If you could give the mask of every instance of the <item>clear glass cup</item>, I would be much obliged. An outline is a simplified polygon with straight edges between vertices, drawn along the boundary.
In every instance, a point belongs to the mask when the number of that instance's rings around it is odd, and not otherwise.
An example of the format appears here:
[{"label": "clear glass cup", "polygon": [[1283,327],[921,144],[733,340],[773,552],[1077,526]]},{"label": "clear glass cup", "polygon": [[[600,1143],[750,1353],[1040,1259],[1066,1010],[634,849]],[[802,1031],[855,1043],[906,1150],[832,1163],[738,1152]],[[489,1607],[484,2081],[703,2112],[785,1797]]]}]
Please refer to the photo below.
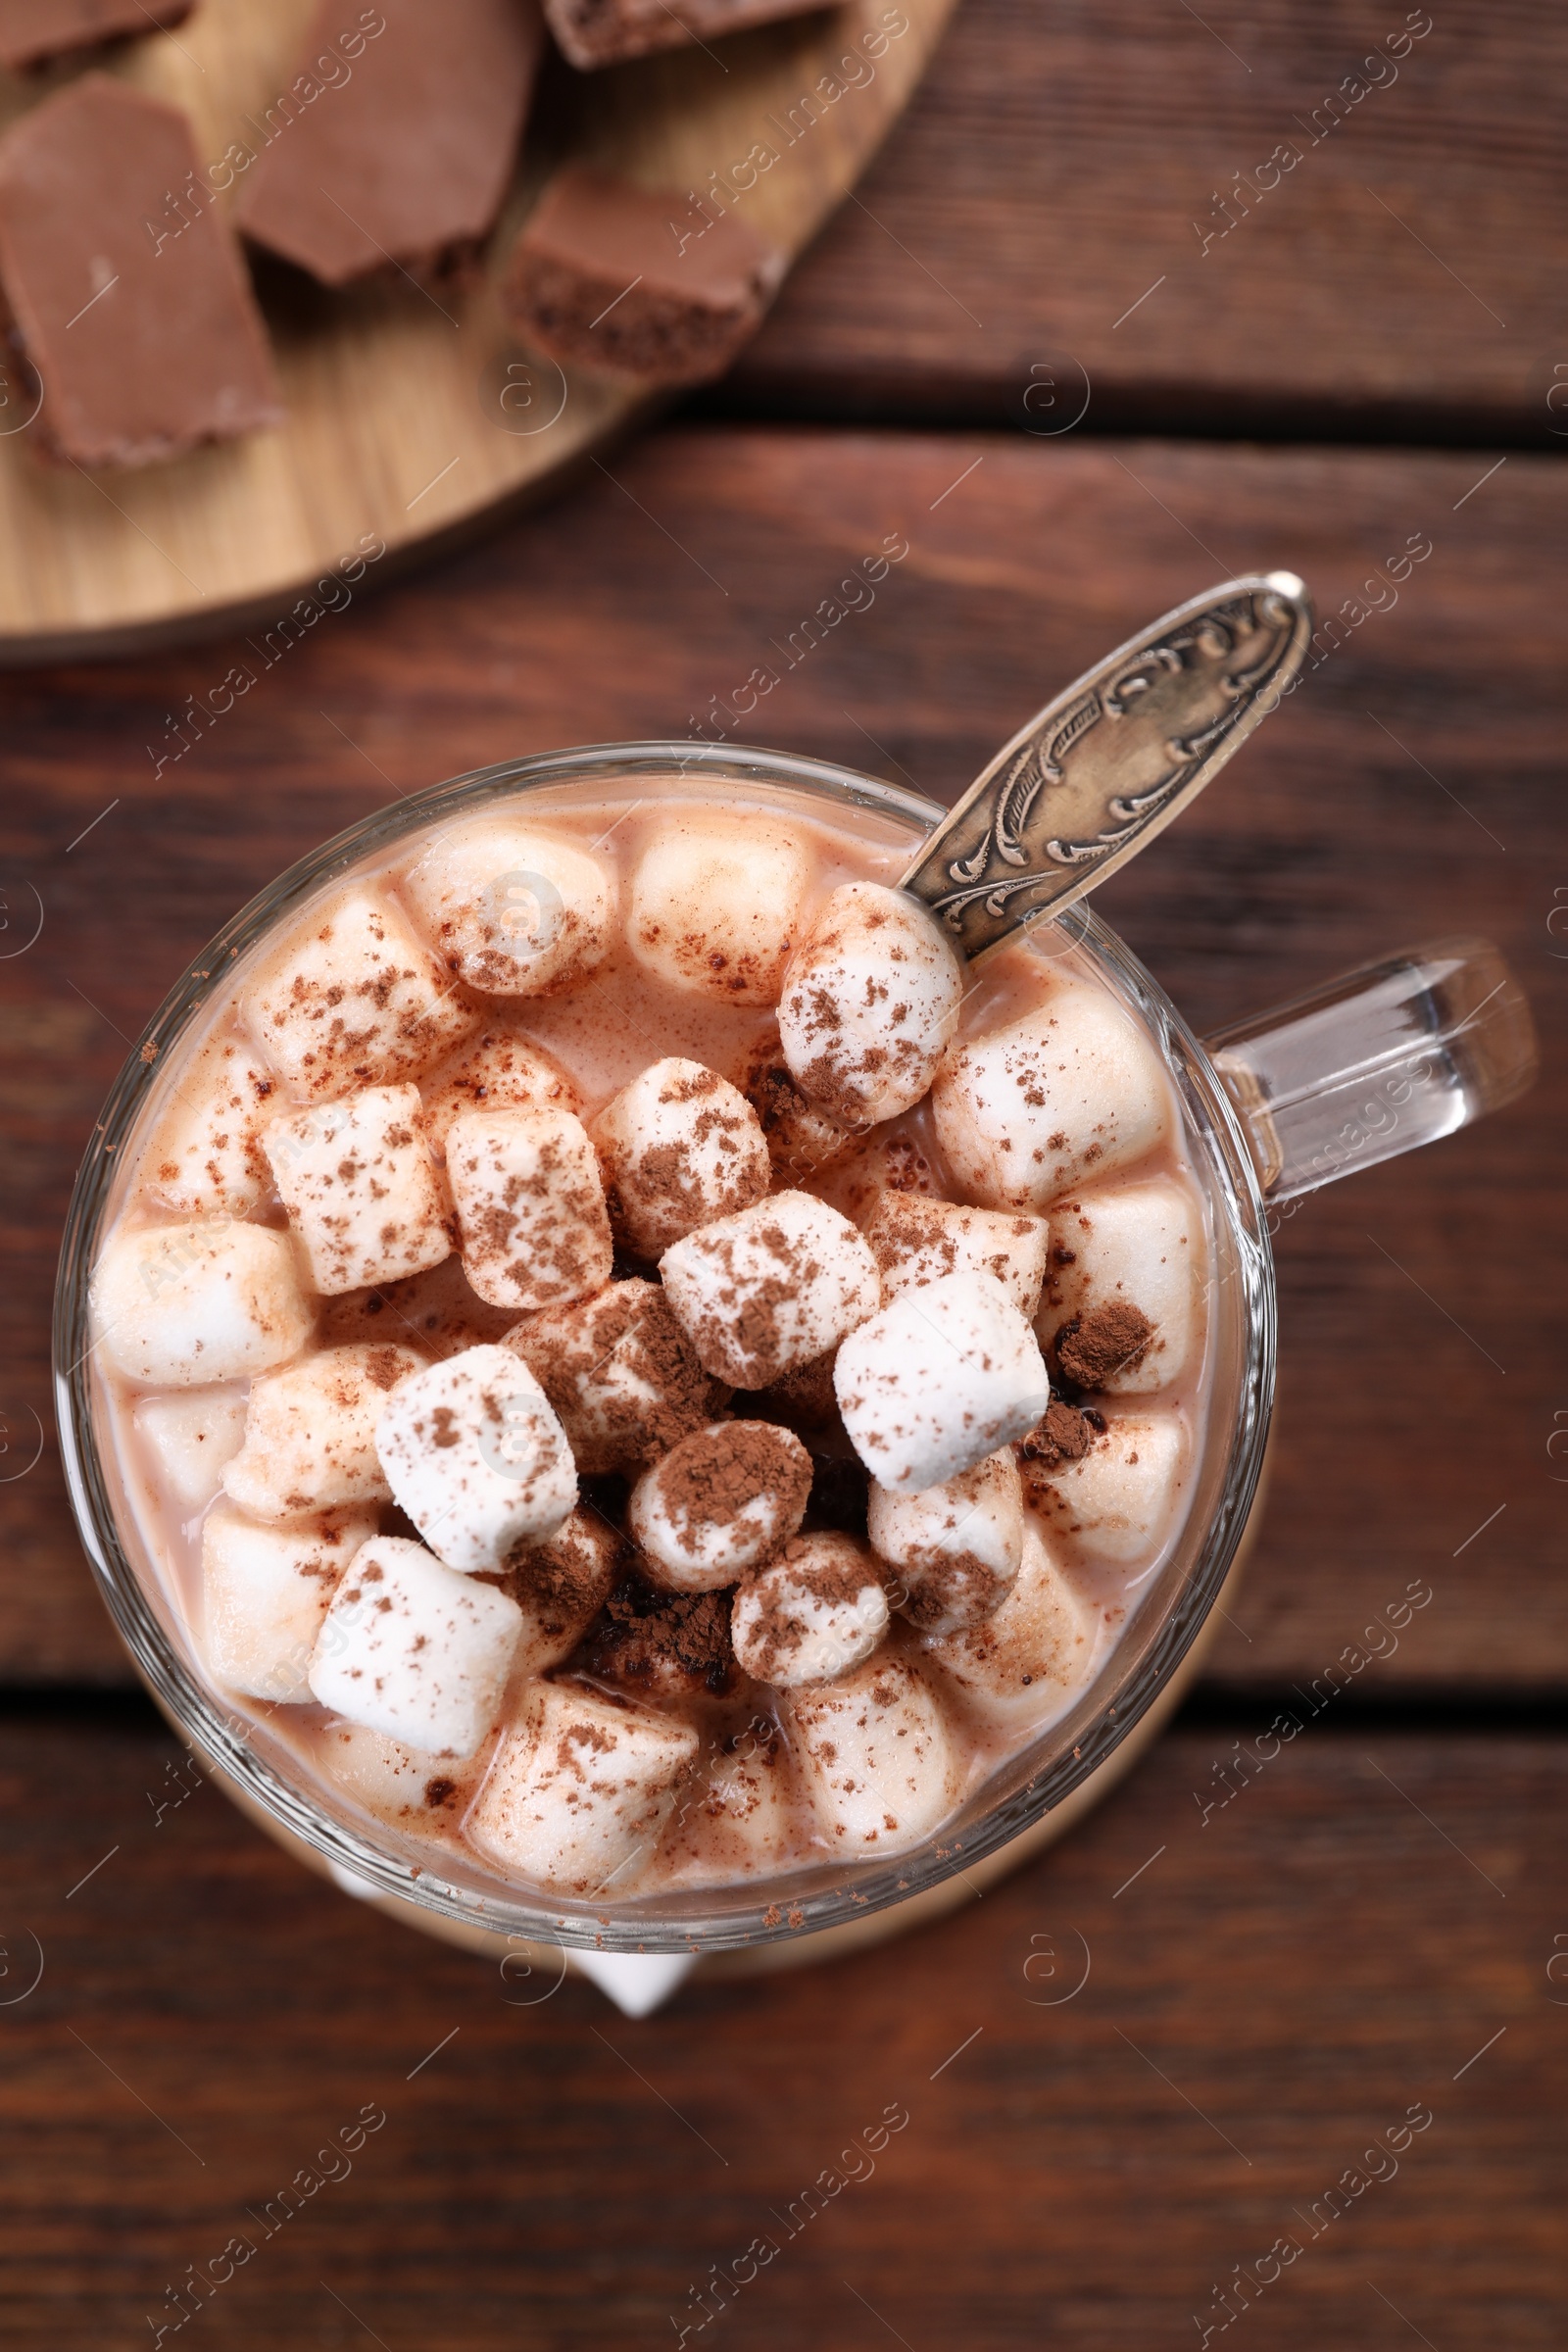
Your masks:
[{"label": "clear glass cup", "polygon": [[1448,943],[1386,962],[1202,1043],[1126,947],[1083,905],[1032,935],[1036,952],[1086,967],[1146,1028],[1164,1059],[1185,1119],[1185,1148],[1207,1202],[1211,1257],[1206,1409],[1187,1520],[1095,1681],[930,1838],[886,1860],[819,1865],[727,1886],[600,1901],[520,1892],[472,1857],[366,1823],[210,1680],[151,1572],[118,1492],[88,1328],[87,1285],[126,1164],[194,1023],[305,905],[429,823],[526,794],[531,815],[592,799],[700,794],[852,820],[908,855],[944,812],[916,794],[826,763],[766,752],[676,742],[589,747],[493,767],[412,796],[368,817],[294,866],[237,915],[165,1000],[115,1084],[80,1170],[68,1216],[56,1296],[55,1387],[62,1451],[74,1511],[104,1598],[151,1693],[251,1814],[348,1886],[454,1940],[504,1950],[562,1945],[605,1952],[733,1955],[731,1966],[766,1965],[862,1940],[936,1910],[1055,1835],[1101,1794],[1172,1705],[1247,1532],[1262,1472],[1275,1377],[1276,1318],[1269,1228],[1273,1204],[1447,1132],[1522,1092],[1534,1070],[1534,1042],[1522,995],[1486,943]]}]

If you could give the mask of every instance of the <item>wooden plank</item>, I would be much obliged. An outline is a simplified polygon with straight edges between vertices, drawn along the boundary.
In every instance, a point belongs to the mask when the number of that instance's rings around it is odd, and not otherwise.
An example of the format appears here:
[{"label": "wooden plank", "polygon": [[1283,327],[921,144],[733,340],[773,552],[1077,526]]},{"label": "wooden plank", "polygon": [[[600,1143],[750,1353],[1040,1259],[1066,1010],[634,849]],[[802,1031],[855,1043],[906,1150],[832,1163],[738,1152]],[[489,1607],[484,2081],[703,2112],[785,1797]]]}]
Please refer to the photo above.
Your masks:
[{"label": "wooden plank", "polygon": [[[717,51],[699,44],[586,77],[548,68],[486,270],[472,287],[432,294],[391,271],[333,296],[275,267],[258,271],[288,416],[281,428],[141,471],[97,473],[36,461],[24,385],[0,377],[0,663],[174,641],[226,612],[233,627],[276,617],[318,581],[318,601],[331,602],[366,560],[389,564],[431,537],[470,523],[500,501],[542,492],[650,406],[641,387],[547,363],[524,350],[504,319],[496,287],[512,238],[549,170],[566,154],[604,163],[643,184],[729,205],[793,258],[841,200],[905,105],[955,0],[915,0],[890,11],[877,0],[845,0],[843,5],[738,36]],[[309,0],[205,0],[187,24],[116,51],[109,71],[187,111],[201,165],[227,210],[243,183],[234,158],[254,158],[288,120],[276,113],[314,14]],[[0,74],[0,118],[10,119],[36,96],[37,82]],[[760,146],[769,160],[730,185]]]},{"label": "wooden plank", "polygon": [[[1073,419],[1088,376],[1095,423],[1147,430],[1553,442],[1568,422],[1558,296],[1568,246],[1553,96],[1568,70],[1568,22],[1550,0],[1476,0],[1416,12],[1371,0],[1224,0],[1197,11],[1153,0],[1045,9],[1037,0],[965,0],[919,97],[873,172],[826,231],[722,396],[835,415],[934,416],[1040,427]],[[1394,57],[1390,41],[1426,16],[1432,29]]]},{"label": "wooden plank", "polygon": [[688,2341],[858,2352],[882,2341],[1012,2352],[1047,2341],[1102,2352],[1200,2341],[1226,2287],[1259,2352],[1473,2345],[1544,2352],[1564,2335],[1560,2118],[1568,2082],[1561,1889],[1568,1859],[1568,1753],[1558,1739],[1301,1735],[1202,1825],[1196,1800],[1232,1749],[1225,1732],[1171,1737],[1089,1828],[940,1927],[838,1965],[686,1988],[653,2020],[628,2022],[577,1980],[556,1992],[391,1926],[294,1866],[230,1810],[161,1731],[36,1719],[0,1728],[9,1853],[0,2172],[8,2197],[0,2344],[74,2351],[148,2340],[181,2314],[169,2290],[214,2272],[187,2344],[460,2345],[472,2352]]},{"label": "wooden plank", "polygon": [[[1238,1686],[1309,1682],[1418,1576],[1436,1595],[1361,1687],[1559,1687],[1568,1675],[1568,1595],[1561,1577],[1560,1307],[1567,873],[1560,790],[1565,686],[1555,644],[1568,475],[1533,458],[1401,456],[710,428],[665,432],[624,455],[572,505],[520,523],[440,570],[328,619],[268,669],[235,642],[133,665],[17,676],[0,683],[11,832],[6,918],[20,942],[44,910],[37,944],[0,965],[6,1003],[3,1227],[15,1277],[0,1306],[8,1444],[31,1447],[30,1411],[48,1418],[44,1348],[53,1254],[72,1172],[118,1061],[183,964],[241,902],[314,843],[397,793],[520,751],[688,728],[767,661],[782,673],[747,733],[891,773],[950,798],[1039,703],[1135,627],[1228,572],[1286,564],[1302,571],[1329,612],[1364,581],[1383,607],[1344,641],[1179,825],[1105,891],[1102,903],[1201,1030],[1401,945],[1472,928],[1502,941],[1537,1004],[1548,1073],[1534,1096],[1492,1123],[1309,1200],[1280,1233],[1284,1365],[1272,1507],[1250,1581],[1210,1671]],[[0,1491],[9,1538],[0,1556],[0,1679],[117,1679],[124,1670],[81,1566],[50,1442],[38,1468]],[[906,536],[910,554],[792,671],[775,650],[886,534]],[[179,759],[165,719],[211,693],[242,656],[259,681]],[[1398,587],[1378,571],[1413,538],[1434,548]]]}]

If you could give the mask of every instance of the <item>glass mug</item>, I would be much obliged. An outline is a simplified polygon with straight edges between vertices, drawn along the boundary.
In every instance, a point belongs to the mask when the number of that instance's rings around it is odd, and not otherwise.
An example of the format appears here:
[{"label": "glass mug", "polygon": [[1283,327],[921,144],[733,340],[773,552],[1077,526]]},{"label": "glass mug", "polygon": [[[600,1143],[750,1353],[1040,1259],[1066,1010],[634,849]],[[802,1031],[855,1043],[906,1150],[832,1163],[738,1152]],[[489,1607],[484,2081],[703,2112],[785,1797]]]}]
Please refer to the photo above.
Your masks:
[{"label": "glass mug", "polygon": [[1155,1043],[1172,1083],[1210,1229],[1206,1402],[1185,1522],[1099,1672],[1059,1717],[996,1771],[935,1834],[884,1860],[823,1864],[727,1884],[609,1901],[521,1892],[470,1855],[411,1840],[360,1817],[212,1682],[154,1574],[117,1491],[88,1317],[87,1285],[127,1166],[161,1107],[186,1034],[315,900],[430,824],[525,797],[529,816],[600,800],[706,797],[824,818],[908,858],[945,811],[919,795],[826,763],[773,753],[676,742],[591,747],[495,766],[417,794],[367,818],[294,866],[234,918],[164,1002],[114,1087],[78,1176],[68,1217],[56,1296],[55,1387],[62,1451],[73,1508],[104,1599],[152,1696],[250,1816],[337,1884],[439,1936],[561,1974],[565,1952],[698,1955],[723,1974],[795,1964],[874,1940],[950,1908],[1081,1819],[1151,1740],[1197,1668],[1218,1596],[1237,1573],[1258,1501],[1275,1377],[1276,1312],[1269,1230],[1276,1205],[1453,1129],[1522,1093],[1535,1067],[1526,1003],[1495,950],[1481,942],[1446,942],[1369,968],[1200,1044],[1154,980],[1084,904],[1030,935],[1036,953],[1068,959],[1110,991]]}]

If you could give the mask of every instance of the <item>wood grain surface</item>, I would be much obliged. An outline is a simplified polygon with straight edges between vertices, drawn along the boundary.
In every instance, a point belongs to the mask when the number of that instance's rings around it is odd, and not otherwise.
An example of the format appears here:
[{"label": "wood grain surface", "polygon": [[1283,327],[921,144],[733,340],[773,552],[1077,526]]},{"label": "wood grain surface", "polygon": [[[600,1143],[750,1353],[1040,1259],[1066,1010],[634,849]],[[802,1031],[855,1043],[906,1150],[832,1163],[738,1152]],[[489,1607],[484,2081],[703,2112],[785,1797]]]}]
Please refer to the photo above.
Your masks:
[{"label": "wood grain surface", "polygon": [[[1568,20],[1552,0],[1455,0],[1410,11],[1401,0],[1219,0],[1200,9],[1150,0],[1097,6],[1027,0],[965,0],[898,139],[821,239],[723,393],[767,407],[808,402],[823,414],[1057,423],[1076,415],[1087,375],[1099,423],[1198,433],[1485,440],[1553,447],[1568,424],[1568,353],[1559,292],[1568,251],[1564,155],[1549,97],[1568,72]],[[1396,56],[1398,38],[1425,18],[1432,28]]]},{"label": "wood grain surface", "polygon": [[616,2019],[591,1987],[524,1979],[395,1929],[296,1868],[229,1809],[164,1733],[129,1709],[118,1724],[13,1720],[0,1733],[0,1779],[11,1836],[1,2016],[0,2165],[7,2204],[0,2344],[73,2352],[147,2342],[198,2303],[173,2344],[460,2352],[687,2344],[855,2352],[878,2345],[1136,2352],[1199,2342],[1227,2287],[1254,2352],[1394,2352],[1418,2338],[1445,2351],[1555,2352],[1567,2325],[1560,2117],[1568,2083],[1568,1758],[1555,1739],[1309,1733],[1280,1751],[1224,1809],[1200,1817],[1233,1735],[1192,1730],[1169,1740],[1083,1833],[941,1927],[853,1962],[729,1986],[690,1986],[651,2021]]},{"label": "wood grain surface", "polygon": [[[1400,946],[1474,929],[1501,942],[1535,1002],[1547,1071],[1536,1093],[1494,1121],[1312,1198],[1281,1226],[1282,1381],[1271,1511],[1244,1597],[1208,1671],[1239,1689],[1311,1680],[1418,1576],[1436,1594],[1364,1688],[1544,1689],[1568,1679],[1568,1595],[1561,1573],[1568,1450],[1560,1310],[1568,876],[1559,801],[1568,688],[1556,648],[1568,478],[1546,460],[1441,455],[1219,451],[1177,445],[691,428],[662,433],[624,454],[569,506],[515,524],[428,578],[351,605],[267,670],[236,641],[138,663],[7,678],[0,692],[13,808],[5,917],[19,946],[43,916],[37,943],[1,963],[4,1227],[15,1275],[0,1304],[9,1461],[23,1463],[47,1413],[45,1336],[56,1242],[74,1169],[114,1070],[171,982],[229,912],[302,852],[396,794],[509,755],[573,742],[685,731],[767,660],[784,673],[746,732],[953,795],[1040,702],[1143,621],[1232,571],[1296,567],[1328,614],[1356,590],[1379,602],[1154,851],[1107,886],[1099,903],[1202,1030]],[[127,1668],[87,1581],[48,1436],[37,1467],[0,1490],[0,1681],[124,1681]],[[874,595],[790,671],[777,652],[860,557],[894,533],[910,547]],[[178,760],[165,722],[244,659],[259,681]],[[1396,587],[1383,567],[1414,539],[1433,551]]]},{"label": "wood grain surface", "polygon": [[[303,590],[329,606],[372,544],[384,564],[507,499],[543,490],[649,405],[645,391],[627,381],[562,368],[524,350],[503,318],[496,284],[514,234],[549,170],[565,155],[605,164],[644,185],[735,201],[760,232],[793,257],[842,199],[906,101],[955,0],[847,0],[831,10],[586,76],[547,65],[515,178],[478,283],[465,292],[424,290],[400,270],[333,295],[274,264],[258,270],[288,416],[282,428],[132,473],[39,464],[25,421],[26,387],[1,375],[0,445],[0,662],[27,662],[208,631],[224,612],[266,621],[270,598],[286,612]],[[109,70],[186,111],[202,167],[223,164],[223,210],[243,183],[228,157],[260,150],[293,72],[316,0],[205,0],[186,24],[115,52]],[[0,121],[22,111],[40,84],[0,74]],[[772,159],[736,192],[730,178],[760,144]]]}]

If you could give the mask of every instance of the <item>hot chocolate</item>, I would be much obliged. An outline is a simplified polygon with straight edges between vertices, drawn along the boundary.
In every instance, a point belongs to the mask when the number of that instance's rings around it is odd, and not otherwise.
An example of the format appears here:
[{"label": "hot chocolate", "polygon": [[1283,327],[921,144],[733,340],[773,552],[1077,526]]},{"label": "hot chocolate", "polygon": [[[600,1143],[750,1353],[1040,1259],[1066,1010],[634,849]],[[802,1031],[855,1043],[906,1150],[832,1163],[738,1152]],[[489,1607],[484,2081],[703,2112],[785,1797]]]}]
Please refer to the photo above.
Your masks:
[{"label": "hot chocolate", "polygon": [[1205,1215],[1158,1049],[1061,932],[1047,930],[964,970],[930,915],[893,886],[907,858],[883,822],[702,797],[676,777],[538,809],[521,796],[405,840],[393,860],[340,877],[242,964],[162,1078],[92,1277],[97,1404],[148,1578],[217,1690],[289,1749],[300,1777],[397,1843],[548,1895],[624,1899],[896,1854],[919,1843],[1086,1690],[1181,1531],[1201,1435],[1207,1339]]}]

